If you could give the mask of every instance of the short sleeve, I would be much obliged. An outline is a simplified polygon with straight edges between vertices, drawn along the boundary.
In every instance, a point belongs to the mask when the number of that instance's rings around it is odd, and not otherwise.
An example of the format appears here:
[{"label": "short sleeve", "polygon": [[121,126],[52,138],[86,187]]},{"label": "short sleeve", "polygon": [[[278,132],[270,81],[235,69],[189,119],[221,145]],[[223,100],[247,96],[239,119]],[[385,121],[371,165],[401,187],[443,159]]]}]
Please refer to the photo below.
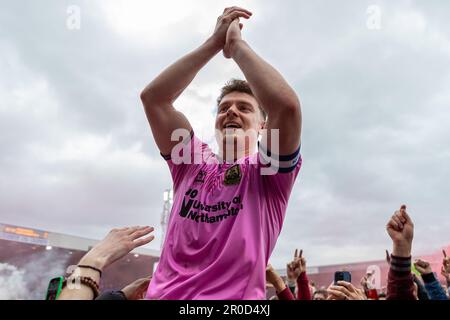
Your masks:
[{"label": "short sleeve", "polygon": [[204,143],[196,137],[193,130],[188,137],[174,147],[170,155],[161,155],[166,161],[170,169],[175,191],[187,175],[191,176],[192,172],[211,159],[213,154],[208,145]]},{"label": "short sleeve", "polygon": [[263,217],[266,222],[265,226],[267,235],[270,235],[268,240],[272,246],[274,242],[281,230],[284,220],[289,198],[302,164],[302,158],[300,154],[300,146],[296,152],[290,155],[275,155],[268,150],[259,145],[258,159],[259,163],[259,178],[261,185],[262,200],[264,201],[263,206],[267,207],[267,215]]}]

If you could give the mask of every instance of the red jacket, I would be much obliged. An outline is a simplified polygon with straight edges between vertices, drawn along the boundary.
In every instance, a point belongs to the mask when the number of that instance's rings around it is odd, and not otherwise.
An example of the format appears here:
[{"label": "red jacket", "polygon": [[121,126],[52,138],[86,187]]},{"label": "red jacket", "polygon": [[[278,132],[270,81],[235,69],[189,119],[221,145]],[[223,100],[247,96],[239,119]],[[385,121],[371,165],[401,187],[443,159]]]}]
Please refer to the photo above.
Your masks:
[{"label": "red jacket", "polygon": [[387,293],[386,300],[416,300],[416,297],[414,295],[414,284],[413,277],[411,273],[411,257],[406,258],[402,257],[398,257],[391,255],[391,260],[390,269],[388,275],[388,280]]},{"label": "red jacket", "polygon": [[298,295],[297,300],[312,300],[308,277],[307,278],[306,272],[302,272],[298,278],[297,277]]},{"label": "red jacket", "polygon": [[289,287],[286,287],[283,291],[279,292],[277,292],[277,297],[278,295],[279,300],[295,300],[294,296],[293,296],[291,291],[290,291]]},{"label": "red jacket", "polygon": [[[312,300],[311,296],[311,292],[309,286],[309,281],[307,277],[306,272],[304,272],[300,274],[301,275],[297,278],[298,294],[297,300]],[[277,294],[279,300],[295,300],[294,296],[291,291],[289,287],[286,287],[282,292],[278,293]]]}]

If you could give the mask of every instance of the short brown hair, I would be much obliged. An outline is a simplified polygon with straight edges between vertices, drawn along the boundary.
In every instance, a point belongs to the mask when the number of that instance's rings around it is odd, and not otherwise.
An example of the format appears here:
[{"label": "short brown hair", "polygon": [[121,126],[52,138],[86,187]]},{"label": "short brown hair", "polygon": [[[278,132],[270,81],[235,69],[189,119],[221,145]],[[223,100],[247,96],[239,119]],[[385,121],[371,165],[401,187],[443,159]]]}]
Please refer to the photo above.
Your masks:
[{"label": "short brown hair", "polygon": [[[247,81],[243,80],[236,79],[232,79],[226,83],[224,87],[222,87],[220,95],[217,99],[217,106],[219,106],[223,98],[227,95],[233,92],[239,92],[246,93],[254,97],[254,95]],[[267,119],[267,114],[263,109],[262,107],[258,105],[258,107],[265,122]]]},{"label": "short brown hair", "polygon": [[317,294],[320,294],[324,296],[326,300],[327,296],[328,298],[328,294],[327,290],[323,289],[320,289],[316,290],[313,294],[313,300]]}]

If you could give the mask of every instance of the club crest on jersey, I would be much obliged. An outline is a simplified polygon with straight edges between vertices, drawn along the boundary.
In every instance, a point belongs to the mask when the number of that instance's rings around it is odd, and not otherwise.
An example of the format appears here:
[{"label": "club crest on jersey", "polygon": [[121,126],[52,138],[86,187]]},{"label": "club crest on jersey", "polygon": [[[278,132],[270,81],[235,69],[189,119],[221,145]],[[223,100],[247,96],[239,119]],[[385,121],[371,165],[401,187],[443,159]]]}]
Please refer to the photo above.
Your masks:
[{"label": "club crest on jersey", "polygon": [[235,185],[240,183],[242,177],[240,168],[239,164],[236,165],[230,168],[225,172],[224,183],[224,184],[228,186],[231,185]]}]

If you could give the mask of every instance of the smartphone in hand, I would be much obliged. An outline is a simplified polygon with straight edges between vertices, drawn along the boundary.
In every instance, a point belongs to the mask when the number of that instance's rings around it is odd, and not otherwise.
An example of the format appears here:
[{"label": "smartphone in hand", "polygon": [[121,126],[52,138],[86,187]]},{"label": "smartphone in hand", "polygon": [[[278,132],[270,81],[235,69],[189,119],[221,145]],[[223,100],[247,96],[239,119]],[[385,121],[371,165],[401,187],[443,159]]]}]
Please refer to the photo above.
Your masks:
[{"label": "smartphone in hand", "polygon": [[340,281],[345,281],[351,283],[351,273],[347,271],[336,271],[334,277],[334,284],[337,285],[337,282]]},{"label": "smartphone in hand", "polygon": [[46,300],[57,300],[61,292],[63,283],[64,281],[64,277],[60,276],[61,277],[57,277],[50,280],[46,296]]}]

